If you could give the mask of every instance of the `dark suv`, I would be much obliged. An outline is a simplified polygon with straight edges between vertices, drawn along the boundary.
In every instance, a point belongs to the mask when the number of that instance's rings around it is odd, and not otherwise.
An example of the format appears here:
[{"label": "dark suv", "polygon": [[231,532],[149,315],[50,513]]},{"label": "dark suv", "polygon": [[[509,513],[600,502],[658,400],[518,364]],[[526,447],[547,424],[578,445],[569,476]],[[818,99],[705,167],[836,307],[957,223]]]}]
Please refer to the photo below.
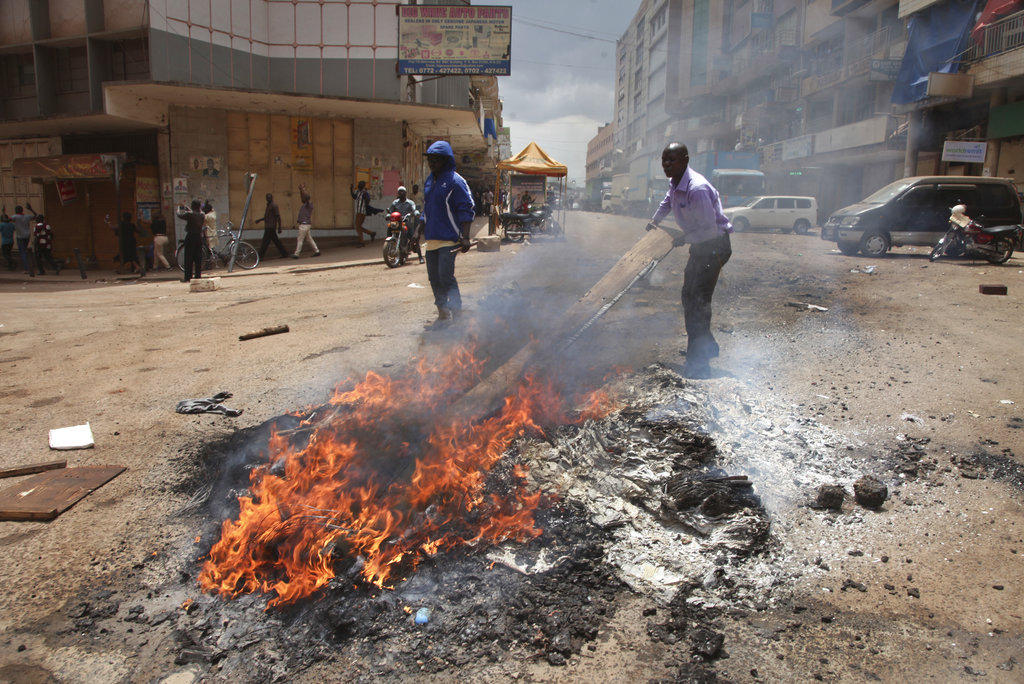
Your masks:
[{"label": "dark suv", "polygon": [[1022,223],[1021,203],[1012,179],[968,176],[925,176],[905,178],[885,186],[860,202],[833,213],[821,230],[821,239],[836,242],[839,250],[848,256],[859,252],[870,257],[881,257],[891,248],[907,245],[934,246],[946,231],[951,207],[957,204],[967,205],[967,215],[987,226]]}]

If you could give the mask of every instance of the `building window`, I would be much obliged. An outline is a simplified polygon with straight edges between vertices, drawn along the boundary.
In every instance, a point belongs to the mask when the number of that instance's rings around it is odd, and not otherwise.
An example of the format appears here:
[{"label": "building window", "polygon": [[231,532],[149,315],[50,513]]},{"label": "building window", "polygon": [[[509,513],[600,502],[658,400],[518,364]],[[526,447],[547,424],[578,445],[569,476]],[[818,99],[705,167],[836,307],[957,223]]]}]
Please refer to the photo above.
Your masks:
[{"label": "building window", "polygon": [[690,80],[691,86],[702,86],[707,84],[709,18],[709,0],[694,0],[693,14]]},{"label": "building window", "polygon": [[652,18],[650,26],[650,32],[653,37],[658,31],[664,27],[667,21],[667,5],[663,5],[660,9],[658,9]]},{"label": "building window", "polygon": [[35,75],[34,60],[32,55],[20,55],[18,65],[18,85],[24,87],[34,87],[35,83]]}]

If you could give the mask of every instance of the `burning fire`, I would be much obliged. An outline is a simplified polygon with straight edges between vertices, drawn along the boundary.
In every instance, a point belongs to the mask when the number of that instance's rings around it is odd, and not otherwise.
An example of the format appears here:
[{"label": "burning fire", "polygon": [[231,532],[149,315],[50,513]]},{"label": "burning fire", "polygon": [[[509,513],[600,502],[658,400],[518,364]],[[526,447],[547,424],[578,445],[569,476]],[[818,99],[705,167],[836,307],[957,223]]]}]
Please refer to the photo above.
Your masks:
[{"label": "burning fire", "polygon": [[[527,432],[543,433],[541,424],[568,424],[564,401],[551,384],[528,379],[519,385],[496,413],[478,422],[448,414],[451,405],[480,380],[484,363],[463,347],[443,359],[419,360],[415,368],[393,378],[370,372],[361,382],[343,382],[325,407],[306,418],[301,428],[271,435],[268,462],[252,471],[249,495],[240,497],[237,520],[226,519],[198,579],[203,589],[231,598],[250,592],[274,593],[268,605],[287,605],[316,592],[335,576],[335,564],[347,558],[365,581],[384,588],[405,577],[425,558],[456,547],[472,547],[510,540],[523,541],[541,534],[533,518],[542,494],[528,490],[524,470],[516,465],[497,487],[487,479],[512,441]],[[584,406],[577,420],[607,412],[611,406],[603,393],[571,397],[572,404]]]}]

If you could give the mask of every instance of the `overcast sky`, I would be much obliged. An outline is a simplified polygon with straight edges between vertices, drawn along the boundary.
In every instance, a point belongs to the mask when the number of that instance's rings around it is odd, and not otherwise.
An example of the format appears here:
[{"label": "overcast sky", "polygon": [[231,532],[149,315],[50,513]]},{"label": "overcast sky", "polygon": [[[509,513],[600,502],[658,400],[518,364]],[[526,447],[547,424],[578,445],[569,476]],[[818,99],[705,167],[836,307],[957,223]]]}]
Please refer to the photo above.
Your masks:
[{"label": "overcast sky", "polygon": [[554,159],[568,166],[568,178],[582,188],[585,180],[586,147],[600,126],[612,121],[614,110],[615,42],[625,31],[640,5],[640,0],[491,0],[474,4],[512,5],[512,76],[499,77],[499,90],[503,103],[503,123],[510,128],[512,154],[518,153],[531,141],[535,141]]}]

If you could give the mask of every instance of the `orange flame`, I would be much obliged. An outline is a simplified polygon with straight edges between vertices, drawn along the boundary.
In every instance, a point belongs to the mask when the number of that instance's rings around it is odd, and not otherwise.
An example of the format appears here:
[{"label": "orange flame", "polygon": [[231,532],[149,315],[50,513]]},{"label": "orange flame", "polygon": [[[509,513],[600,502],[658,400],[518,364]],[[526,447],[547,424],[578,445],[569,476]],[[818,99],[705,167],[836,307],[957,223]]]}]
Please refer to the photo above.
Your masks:
[{"label": "orange flame", "polygon": [[[446,416],[449,406],[480,380],[484,363],[463,347],[440,360],[420,359],[413,369],[393,378],[369,372],[363,381],[340,384],[325,408],[307,417],[299,431],[310,436],[304,445],[293,445],[293,435],[275,431],[269,442],[267,463],[252,471],[249,496],[240,497],[238,518],[223,521],[220,537],[204,563],[199,579],[202,588],[229,598],[252,592],[274,593],[267,605],[286,605],[313,594],[335,577],[335,562],[362,563],[358,571],[364,580],[384,589],[407,575],[426,557],[460,546],[482,546],[509,540],[524,541],[542,533],[533,520],[542,494],[528,491],[525,468],[516,464],[498,492],[487,490],[487,479],[513,440],[528,432],[542,433],[541,423],[570,423],[554,387],[527,378],[493,415],[476,423]],[[581,398],[588,418],[611,407],[607,396]]]}]

